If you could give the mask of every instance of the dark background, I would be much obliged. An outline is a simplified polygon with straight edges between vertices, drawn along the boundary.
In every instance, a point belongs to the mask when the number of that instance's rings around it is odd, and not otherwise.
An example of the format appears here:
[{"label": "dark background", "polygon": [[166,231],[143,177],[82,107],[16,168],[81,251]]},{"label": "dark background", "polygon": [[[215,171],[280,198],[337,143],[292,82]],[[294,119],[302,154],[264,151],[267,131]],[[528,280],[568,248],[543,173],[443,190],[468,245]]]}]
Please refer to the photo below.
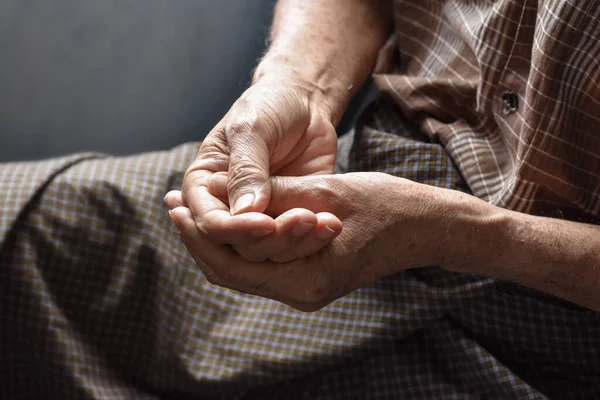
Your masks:
[{"label": "dark background", "polygon": [[263,51],[274,0],[0,0],[0,161],[37,159],[85,150],[122,154],[169,148],[186,141],[201,140],[248,85],[253,67]]}]

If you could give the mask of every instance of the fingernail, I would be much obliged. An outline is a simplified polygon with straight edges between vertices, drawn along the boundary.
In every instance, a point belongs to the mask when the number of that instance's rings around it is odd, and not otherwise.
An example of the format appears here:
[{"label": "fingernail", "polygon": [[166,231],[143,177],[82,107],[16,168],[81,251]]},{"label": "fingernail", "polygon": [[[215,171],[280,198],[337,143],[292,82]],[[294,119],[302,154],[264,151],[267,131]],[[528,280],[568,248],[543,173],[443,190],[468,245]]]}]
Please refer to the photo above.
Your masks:
[{"label": "fingernail", "polygon": [[251,236],[254,237],[263,237],[268,235],[274,232],[274,230],[270,230],[267,229],[263,230],[255,230],[251,232]]},{"label": "fingernail", "polygon": [[299,220],[295,227],[293,228],[292,233],[294,236],[299,237],[304,236],[313,230],[315,224]]},{"label": "fingernail", "polygon": [[245,194],[238,199],[232,209],[232,214],[236,214],[242,210],[251,207],[254,201],[254,195],[252,194]]},{"label": "fingernail", "polygon": [[168,209],[170,210],[172,209],[170,204],[169,203],[167,199],[168,196],[166,194],[163,199],[164,203],[166,204]]},{"label": "fingernail", "polygon": [[335,236],[336,232],[328,226],[326,224],[325,226],[321,231],[317,233],[317,237],[319,240],[326,241],[331,239]]}]

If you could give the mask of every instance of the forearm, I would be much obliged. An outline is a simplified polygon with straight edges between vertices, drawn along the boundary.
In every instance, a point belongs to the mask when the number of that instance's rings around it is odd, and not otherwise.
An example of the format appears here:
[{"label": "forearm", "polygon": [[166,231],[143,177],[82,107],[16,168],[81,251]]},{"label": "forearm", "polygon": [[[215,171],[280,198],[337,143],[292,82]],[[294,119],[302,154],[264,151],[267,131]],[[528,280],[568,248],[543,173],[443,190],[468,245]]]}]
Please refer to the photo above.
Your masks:
[{"label": "forearm", "polygon": [[392,20],[392,2],[388,0],[279,0],[276,8],[272,31],[272,40],[268,51],[256,70],[254,81],[274,74],[279,76],[292,73],[314,84],[316,88],[327,102],[329,116],[334,124],[338,122],[350,99],[367,79],[373,68],[379,50],[391,32]]},{"label": "forearm", "polygon": [[532,216],[502,209],[462,194],[458,194],[459,199],[454,200],[455,229],[451,229],[452,235],[444,247],[446,252],[445,267],[452,270],[482,274],[516,282],[600,312],[600,227],[592,225],[568,221]]}]

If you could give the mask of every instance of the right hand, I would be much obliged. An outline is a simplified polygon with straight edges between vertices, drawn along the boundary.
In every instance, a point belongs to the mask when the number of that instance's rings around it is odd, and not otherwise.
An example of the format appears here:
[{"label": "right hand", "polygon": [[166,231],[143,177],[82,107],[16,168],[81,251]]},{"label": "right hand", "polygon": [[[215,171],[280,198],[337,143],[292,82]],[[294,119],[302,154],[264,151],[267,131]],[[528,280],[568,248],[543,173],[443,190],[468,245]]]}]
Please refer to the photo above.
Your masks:
[{"label": "right hand", "polygon": [[[289,74],[276,78],[263,76],[239,98],[226,115],[209,134],[202,144],[195,160],[185,174],[181,197],[182,205],[190,209],[198,228],[216,243],[227,243],[243,254],[248,252],[247,246],[254,246],[263,239],[267,243],[282,232],[280,221],[263,213],[271,201],[271,187],[270,176],[300,176],[333,173],[337,143],[337,136],[331,120],[331,109],[324,99],[323,92],[315,85]],[[327,225],[341,230],[341,224],[335,216],[325,213],[316,214],[305,209],[296,211],[293,218],[285,224],[286,239],[295,240],[292,234],[295,226],[311,224],[318,229]],[[210,189],[220,185],[225,177],[227,193],[217,196]]]},{"label": "right hand", "polygon": [[329,117],[329,109],[317,87],[303,80],[286,75],[280,78],[264,77],[246,91],[234,104],[226,115],[209,134],[202,144],[196,159],[186,172],[183,187],[183,198],[195,215],[201,208],[197,203],[197,189],[207,185],[210,178],[215,172],[228,172],[228,200],[233,215],[248,212],[263,212],[269,203],[271,190],[269,179],[271,175],[288,176],[300,176],[333,173],[337,143],[337,135]]}]

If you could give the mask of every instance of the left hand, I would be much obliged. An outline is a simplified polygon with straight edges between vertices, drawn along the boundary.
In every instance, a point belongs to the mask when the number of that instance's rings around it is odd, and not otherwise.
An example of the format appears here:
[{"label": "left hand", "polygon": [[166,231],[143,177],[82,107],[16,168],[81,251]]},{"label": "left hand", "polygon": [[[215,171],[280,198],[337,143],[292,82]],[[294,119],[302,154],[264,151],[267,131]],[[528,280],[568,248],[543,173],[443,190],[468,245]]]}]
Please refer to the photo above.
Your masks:
[{"label": "left hand", "polygon": [[277,300],[302,311],[315,311],[344,295],[381,277],[406,269],[436,264],[439,247],[439,232],[447,233],[436,223],[447,218],[442,199],[444,190],[379,173],[352,173],[352,174],[297,177],[273,177],[271,202],[266,212],[271,215],[279,215],[298,207],[315,213],[330,212],[340,219],[344,229],[331,243],[310,256],[284,263],[270,261],[252,262],[241,256],[223,240],[219,243],[208,235],[200,222],[196,223],[190,209],[180,206],[174,207],[170,213],[188,250],[211,283],[236,290]]}]

